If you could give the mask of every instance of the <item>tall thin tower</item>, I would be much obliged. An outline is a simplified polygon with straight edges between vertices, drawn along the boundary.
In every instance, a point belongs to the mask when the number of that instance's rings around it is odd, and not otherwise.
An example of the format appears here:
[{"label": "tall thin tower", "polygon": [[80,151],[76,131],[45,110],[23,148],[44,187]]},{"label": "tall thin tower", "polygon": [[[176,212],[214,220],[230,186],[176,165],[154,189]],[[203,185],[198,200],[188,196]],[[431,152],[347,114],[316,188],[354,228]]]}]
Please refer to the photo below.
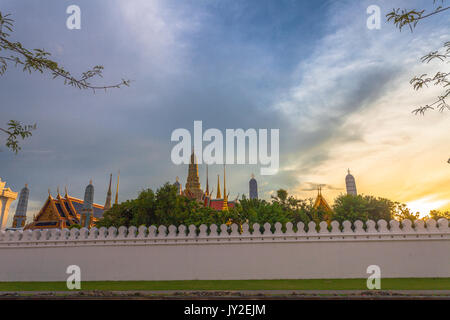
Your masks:
[{"label": "tall thin tower", "polygon": [[21,191],[19,197],[19,201],[17,206],[13,221],[13,228],[22,228],[25,226],[27,209],[28,204],[29,192],[28,186],[26,183],[25,186]]},{"label": "tall thin tower", "polygon": [[345,179],[346,185],[347,194],[356,196],[357,194],[356,184],[355,179],[350,173],[350,171],[348,168],[348,173]]},{"label": "tall thin tower", "polygon": [[111,189],[112,181],[112,174],[110,174],[109,189],[108,187],[107,195],[104,207],[104,210],[109,210],[111,207],[112,193]]},{"label": "tall thin tower", "polygon": [[258,199],[258,193],[257,182],[255,178],[254,179],[254,174],[252,174],[251,178],[249,181],[249,198],[252,199]]},{"label": "tall thin tower", "polygon": [[222,211],[227,211],[228,209],[228,197],[226,189],[226,178],[225,163],[224,165],[224,187],[223,194],[224,192],[222,207]]},{"label": "tall thin tower", "polygon": [[197,159],[194,153],[195,152],[192,152],[190,161],[187,181],[185,186],[185,190],[194,198],[198,200],[201,200],[203,196],[203,192],[201,188],[200,180],[199,179],[198,166]]}]

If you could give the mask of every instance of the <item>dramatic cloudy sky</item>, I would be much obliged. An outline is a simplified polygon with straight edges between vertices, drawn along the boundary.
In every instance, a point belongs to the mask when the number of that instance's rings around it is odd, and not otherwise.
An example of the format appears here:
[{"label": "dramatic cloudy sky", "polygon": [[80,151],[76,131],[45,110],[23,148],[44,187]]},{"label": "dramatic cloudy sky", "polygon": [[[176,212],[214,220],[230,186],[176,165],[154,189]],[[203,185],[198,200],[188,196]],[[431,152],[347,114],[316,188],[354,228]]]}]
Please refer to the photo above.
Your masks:
[{"label": "dramatic cloudy sky", "polygon": [[[170,0],[140,1],[43,1],[1,0],[0,11],[10,13],[16,22],[12,38],[31,48],[44,48],[52,52],[53,58],[75,73],[84,71],[97,64],[105,66],[104,78],[97,83],[111,84],[123,78],[134,80],[130,88],[93,93],[68,87],[46,74],[27,74],[11,67],[0,79],[1,126],[11,119],[38,124],[34,136],[23,143],[23,149],[17,156],[3,147],[0,153],[0,177],[16,192],[27,182],[31,191],[28,216],[35,214],[46,199],[48,187],[55,195],[57,186],[63,189],[67,185],[72,195],[81,197],[90,179],[94,181],[96,203],[104,203],[109,173],[121,172],[119,200],[123,201],[135,197],[142,188],[155,188],[179,176],[184,184],[188,167],[174,165],[170,158],[172,131],[177,128],[193,129],[193,120],[203,120],[203,128],[269,128],[280,128],[280,172],[273,176],[260,176],[258,166],[234,165],[228,167],[227,183],[233,198],[248,191],[248,179],[253,171],[259,183],[260,195],[265,198],[281,187],[300,197],[315,197],[315,184],[326,184],[323,193],[329,202],[345,190],[344,178],[349,167],[356,179],[358,191],[407,203],[415,210],[449,207],[450,195],[449,135],[450,113],[429,113],[424,117],[411,115],[412,108],[431,101],[439,92],[432,88],[419,92],[412,90],[408,80],[414,75],[439,70],[440,64],[421,65],[419,58],[450,40],[449,14],[441,14],[422,22],[413,33],[405,29],[401,33],[383,20],[380,31],[366,28],[366,8],[373,3],[379,5],[383,17],[393,7],[430,7],[431,1],[229,1],[203,0],[181,1]],[[79,4],[82,15],[81,30],[68,30],[65,25],[68,16],[65,12],[69,4]],[[210,177],[213,185],[222,166],[210,166]],[[201,165],[200,177],[204,187],[205,172]]]}]

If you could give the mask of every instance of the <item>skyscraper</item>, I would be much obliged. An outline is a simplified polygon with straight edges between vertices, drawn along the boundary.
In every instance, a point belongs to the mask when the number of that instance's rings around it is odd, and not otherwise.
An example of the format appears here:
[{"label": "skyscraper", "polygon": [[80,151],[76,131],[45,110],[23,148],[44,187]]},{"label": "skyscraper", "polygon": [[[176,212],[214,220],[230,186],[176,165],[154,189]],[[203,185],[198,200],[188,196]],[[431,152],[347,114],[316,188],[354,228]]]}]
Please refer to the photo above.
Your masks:
[{"label": "skyscraper", "polygon": [[356,187],[355,178],[350,174],[350,170],[348,170],[348,173],[345,179],[346,183],[346,187],[347,193],[348,195],[352,195],[356,196],[357,195],[357,191]]},{"label": "skyscraper", "polygon": [[251,178],[249,181],[249,195],[250,199],[258,199],[258,193],[257,182],[255,178],[254,179],[254,174],[252,174]]}]

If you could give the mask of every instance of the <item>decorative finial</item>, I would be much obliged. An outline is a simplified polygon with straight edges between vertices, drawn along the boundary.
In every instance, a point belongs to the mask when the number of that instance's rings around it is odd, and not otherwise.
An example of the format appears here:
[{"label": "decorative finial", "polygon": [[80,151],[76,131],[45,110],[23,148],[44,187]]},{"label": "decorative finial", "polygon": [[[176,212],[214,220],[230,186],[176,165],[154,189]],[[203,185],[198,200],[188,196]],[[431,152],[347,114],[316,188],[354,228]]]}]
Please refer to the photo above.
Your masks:
[{"label": "decorative finial", "polygon": [[66,185],[65,187],[65,197],[69,196],[68,195],[68,190]]},{"label": "decorative finial", "polygon": [[350,174],[350,170],[348,168],[348,174]]},{"label": "decorative finial", "polygon": [[59,186],[57,186],[57,195],[60,196]]},{"label": "decorative finial", "polygon": [[48,193],[51,198],[51,192],[49,187],[48,192]]},{"label": "decorative finial", "polygon": [[176,182],[179,182],[179,177],[177,176],[176,178]]},{"label": "decorative finial", "polygon": [[252,173],[251,176],[252,179],[256,178],[255,177],[254,173]]},{"label": "decorative finial", "polygon": [[28,188],[28,184],[26,182],[25,187],[26,188]]},{"label": "decorative finial", "polygon": [[91,178],[89,184],[92,184],[92,180]]}]

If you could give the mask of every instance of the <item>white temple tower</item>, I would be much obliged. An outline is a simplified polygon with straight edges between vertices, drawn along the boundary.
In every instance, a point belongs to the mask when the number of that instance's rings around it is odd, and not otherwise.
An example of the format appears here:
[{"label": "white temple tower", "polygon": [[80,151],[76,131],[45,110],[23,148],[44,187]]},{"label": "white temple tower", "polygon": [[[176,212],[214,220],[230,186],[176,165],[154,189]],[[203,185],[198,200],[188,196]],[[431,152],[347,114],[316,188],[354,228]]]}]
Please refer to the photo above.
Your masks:
[{"label": "white temple tower", "polygon": [[357,191],[356,187],[355,178],[350,174],[350,170],[348,170],[348,173],[345,179],[346,183],[346,187],[347,193],[348,195],[352,195],[356,196],[357,195]]},{"label": "white temple tower", "polygon": [[0,230],[6,228],[6,225],[8,218],[10,203],[16,199],[18,194],[17,192],[13,192],[10,188],[5,188],[6,182],[2,181],[0,177]]},{"label": "white temple tower", "polygon": [[17,205],[15,214],[13,219],[13,223],[12,227],[15,228],[22,228],[25,226],[27,217],[26,216],[28,204],[29,193],[29,189],[27,184],[25,184],[25,186],[21,191],[19,197],[19,201]]}]

